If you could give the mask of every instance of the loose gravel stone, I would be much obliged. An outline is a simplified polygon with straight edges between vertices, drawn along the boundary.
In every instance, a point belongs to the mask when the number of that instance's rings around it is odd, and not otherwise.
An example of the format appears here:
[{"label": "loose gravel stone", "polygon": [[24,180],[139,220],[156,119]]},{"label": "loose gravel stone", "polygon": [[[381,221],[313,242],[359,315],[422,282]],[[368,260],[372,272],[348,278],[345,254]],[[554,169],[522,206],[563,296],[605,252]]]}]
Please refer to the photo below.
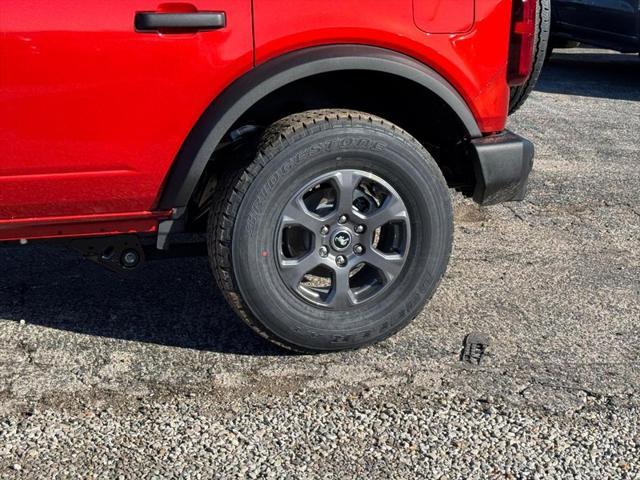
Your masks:
[{"label": "loose gravel stone", "polygon": [[308,392],[272,399],[253,398],[234,402],[234,414],[227,404],[204,408],[202,399],[185,397],[168,402],[143,402],[144,408],[93,409],[78,413],[50,410],[18,419],[8,417],[1,422],[0,460],[20,459],[21,464],[13,464],[14,475],[24,474],[25,478],[127,477],[141,471],[160,478],[233,478],[245,476],[252,478],[567,478],[639,478],[640,426],[637,407],[612,413],[604,401],[592,400],[585,411],[575,414],[549,414],[538,410],[497,404],[489,414],[480,402],[457,396],[402,391],[391,395],[383,389],[323,398]]}]

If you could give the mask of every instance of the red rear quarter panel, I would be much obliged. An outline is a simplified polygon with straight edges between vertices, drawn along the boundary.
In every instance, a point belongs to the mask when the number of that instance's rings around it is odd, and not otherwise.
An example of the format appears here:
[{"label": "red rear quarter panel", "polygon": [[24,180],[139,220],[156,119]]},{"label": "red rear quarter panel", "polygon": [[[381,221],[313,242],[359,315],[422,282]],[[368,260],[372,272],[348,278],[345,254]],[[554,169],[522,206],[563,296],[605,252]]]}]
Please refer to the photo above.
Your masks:
[{"label": "red rear quarter panel", "polygon": [[[415,58],[434,69],[449,81],[466,100],[483,132],[494,132],[504,129],[507,115],[509,90],[506,81],[506,73],[509,37],[510,5],[509,0],[475,0],[474,24],[469,24],[468,10],[464,9],[465,0],[426,0],[427,5],[442,4],[434,8],[444,20],[428,22],[424,17],[419,29],[414,18],[414,6],[423,1],[353,0],[298,0],[294,2],[287,0],[255,0],[254,5],[256,64],[290,51],[321,44],[342,43],[360,43],[388,48]],[[445,25],[454,31],[464,25],[468,26],[463,33],[429,33],[422,29],[431,28],[440,32]],[[454,5],[459,7],[446,9]]]},{"label": "red rear quarter panel", "polygon": [[474,20],[474,0],[413,0],[414,18],[416,25],[422,30],[429,33],[460,33],[468,31],[473,26]]}]

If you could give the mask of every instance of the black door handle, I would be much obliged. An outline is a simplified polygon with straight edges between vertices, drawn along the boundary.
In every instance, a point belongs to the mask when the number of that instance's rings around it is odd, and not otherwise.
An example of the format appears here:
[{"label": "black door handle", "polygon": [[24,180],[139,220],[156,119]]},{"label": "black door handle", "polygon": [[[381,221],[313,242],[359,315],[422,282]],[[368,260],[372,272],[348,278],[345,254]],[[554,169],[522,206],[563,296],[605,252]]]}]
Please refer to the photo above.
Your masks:
[{"label": "black door handle", "polygon": [[226,27],[226,16],[224,12],[165,13],[150,12],[137,12],[134,21],[136,31],[145,32],[149,31],[158,32],[156,31],[177,30],[183,31],[187,30],[194,31],[220,29]]}]

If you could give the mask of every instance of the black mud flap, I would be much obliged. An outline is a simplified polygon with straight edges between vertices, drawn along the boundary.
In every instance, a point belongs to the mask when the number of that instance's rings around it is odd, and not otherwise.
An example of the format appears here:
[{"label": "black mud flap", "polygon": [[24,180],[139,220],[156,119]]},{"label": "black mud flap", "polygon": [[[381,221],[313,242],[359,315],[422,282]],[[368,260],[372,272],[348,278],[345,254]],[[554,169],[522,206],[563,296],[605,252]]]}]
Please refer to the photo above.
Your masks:
[{"label": "black mud flap", "polygon": [[475,149],[474,167],[476,182],[473,197],[474,201],[482,205],[492,205],[510,201],[519,201],[524,199],[529,174],[533,166],[534,147],[530,141],[509,131],[498,134],[475,139],[470,142]]}]

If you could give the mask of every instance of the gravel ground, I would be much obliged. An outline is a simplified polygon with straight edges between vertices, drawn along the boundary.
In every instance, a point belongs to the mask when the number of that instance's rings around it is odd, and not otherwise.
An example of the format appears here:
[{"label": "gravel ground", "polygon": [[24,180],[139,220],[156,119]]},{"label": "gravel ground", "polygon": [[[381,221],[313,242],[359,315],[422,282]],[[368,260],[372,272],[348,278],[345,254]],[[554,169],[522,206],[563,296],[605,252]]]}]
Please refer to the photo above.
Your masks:
[{"label": "gravel ground", "polygon": [[[637,141],[640,123],[640,62],[636,56],[578,49],[555,54],[527,104],[510,119],[510,128],[533,140],[538,150],[527,201],[482,209],[456,195],[455,247],[450,267],[435,297],[412,325],[390,340],[361,351],[327,355],[303,356],[286,354],[253,335],[237,321],[213,286],[204,258],[151,263],[129,277],[118,277],[69,253],[42,246],[0,250],[0,418],[0,478],[212,478],[640,478],[640,367],[640,148]],[[492,337],[488,353],[480,366],[463,365],[458,358],[463,337],[474,330]]]}]

